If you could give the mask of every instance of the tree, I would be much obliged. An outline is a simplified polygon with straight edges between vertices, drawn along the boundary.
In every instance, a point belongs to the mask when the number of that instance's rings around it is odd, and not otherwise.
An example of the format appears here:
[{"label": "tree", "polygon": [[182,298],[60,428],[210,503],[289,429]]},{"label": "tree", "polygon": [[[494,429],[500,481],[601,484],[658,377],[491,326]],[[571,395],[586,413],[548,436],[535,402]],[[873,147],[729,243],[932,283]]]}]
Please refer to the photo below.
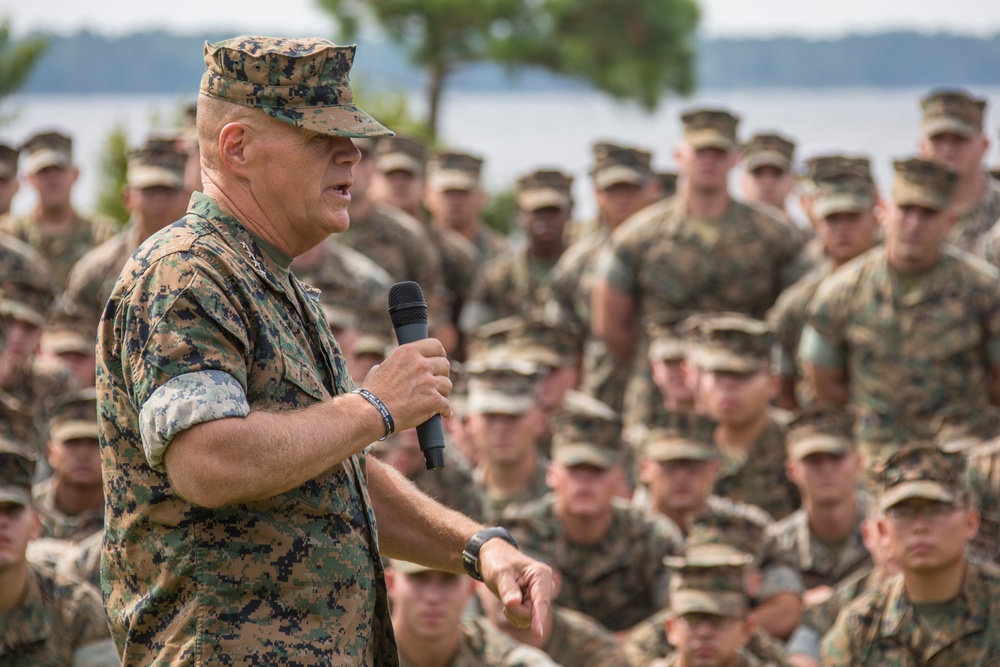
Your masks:
[{"label": "tree", "polygon": [[618,99],[638,101],[646,110],[653,110],[667,91],[687,93],[694,88],[694,54],[693,35],[699,16],[696,0],[317,0],[320,5],[338,19],[343,39],[354,39],[363,23],[374,20],[389,37],[408,48],[410,59],[428,73],[429,134],[433,137],[437,134],[442,92],[450,75],[463,64],[486,60],[501,62],[513,70],[531,64],[583,80]]},{"label": "tree", "polygon": [[11,33],[10,20],[5,18],[0,21],[0,102],[21,88],[26,82],[39,57],[43,54],[48,45],[48,41],[43,37],[33,37],[20,40],[14,40]]},{"label": "tree", "polygon": [[96,209],[98,213],[123,223],[128,220],[129,215],[122,198],[123,189],[126,183],[128,158],[128,138],[124,127],[119,122],[106,135],[100,158],[98,189],[98,199]]}]

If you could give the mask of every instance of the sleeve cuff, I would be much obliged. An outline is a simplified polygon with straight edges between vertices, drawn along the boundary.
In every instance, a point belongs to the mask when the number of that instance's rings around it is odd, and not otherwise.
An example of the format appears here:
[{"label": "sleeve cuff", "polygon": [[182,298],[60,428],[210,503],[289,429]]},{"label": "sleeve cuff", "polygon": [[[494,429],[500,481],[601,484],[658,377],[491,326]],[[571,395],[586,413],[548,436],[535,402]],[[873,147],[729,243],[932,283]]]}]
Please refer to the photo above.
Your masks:
[{"label": "sleeve cuff", "polygon": [[596,264],[596,274],[603,277],[609,286],[625,294],[632,294],[634,285],[634,280],[631,268],[610,250],[606,249],[599,254]]},{"label": "sleeve cuff", "polygon": [[811,628],[804,626],[800,626],[794,631],[785,648],[787,656],[795,654],[808,656],[817,662],[821,662],[821,638],[819,634]]},{"label": "sleeve cuff", "polygon": [[113,639],[109,638],[88,643],[76,649],[73,653],[71,667],[109,667],[113,665],[120,665],[120,661]]},{"label": "sleeve cuff", "polygon": [[790,566],[780,565],[776,565],[764,568],[761,586],[758,596],[759,601],[765,601],[780,593],[791,593],[801,596],[805,589],[801,574]]},{"label": "sleeve cuff", "polygon": [[825,337],[808,324],[803,331],[799,351],[800,358],[807,362],[820,366],[837,369],[845,369],[846,359],[842,350],[834,345]]},{"label": "sleeve cuff", "polygon": [[154,470],[164,473],[163,457],[166,449],[177,434],[199,423],[233,417],[245,417],[250,411],[244,389],[232,375],[219,370],[207,370],[184,374],[173,378],[157,389],[142,406],[139,416],[140,433],[147,461]]}]

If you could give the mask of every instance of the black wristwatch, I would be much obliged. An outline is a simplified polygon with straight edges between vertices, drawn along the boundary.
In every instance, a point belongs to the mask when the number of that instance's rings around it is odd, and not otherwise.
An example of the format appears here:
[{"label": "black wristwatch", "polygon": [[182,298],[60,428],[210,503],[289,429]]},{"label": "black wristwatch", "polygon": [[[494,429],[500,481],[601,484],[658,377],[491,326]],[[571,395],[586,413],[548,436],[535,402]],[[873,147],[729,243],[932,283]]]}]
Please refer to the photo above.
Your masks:
[{"label": "black wristwatch", "polygon": [[500,527],[491,527],[478,532],[471,537],[462,554],[462,562],[465,570],[474,580],[483,581],[479,568],[479,556],[481,548],[486,542],[494,538],[501,538],[517,548],[517,544],[514,538],[507,529]]}]

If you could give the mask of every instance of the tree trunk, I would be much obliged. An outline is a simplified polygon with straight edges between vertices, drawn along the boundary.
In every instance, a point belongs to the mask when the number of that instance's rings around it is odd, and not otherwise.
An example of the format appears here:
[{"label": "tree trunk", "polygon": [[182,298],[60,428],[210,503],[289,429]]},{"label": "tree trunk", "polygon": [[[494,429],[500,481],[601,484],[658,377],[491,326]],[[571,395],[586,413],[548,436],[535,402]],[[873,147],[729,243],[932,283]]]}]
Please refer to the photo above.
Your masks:
[{"label": "tree trunk", "polygon": [[430,69],[430,78],[428,92],[428,117],[427,124],[429,132],[430,141],[432,144],[437,141],[438,135],[441,99],[448,74],[448,68],[446,64],[441,61],[432,65]]}]

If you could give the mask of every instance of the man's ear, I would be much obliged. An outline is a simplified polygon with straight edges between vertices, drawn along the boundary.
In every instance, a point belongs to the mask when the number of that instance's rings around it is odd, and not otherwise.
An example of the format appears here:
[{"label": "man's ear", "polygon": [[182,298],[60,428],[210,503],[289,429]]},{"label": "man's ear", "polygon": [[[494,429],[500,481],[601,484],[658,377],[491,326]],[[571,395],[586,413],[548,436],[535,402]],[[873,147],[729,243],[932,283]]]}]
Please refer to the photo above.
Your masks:
[{"label": "man's ear", "polygon": [[247,126],[238,121],[227,123],[220,131],[218,146],[220,164],[235,174],[240,175],[245,173],[247,160],[246,155],[246,148],[251,136]]}]

